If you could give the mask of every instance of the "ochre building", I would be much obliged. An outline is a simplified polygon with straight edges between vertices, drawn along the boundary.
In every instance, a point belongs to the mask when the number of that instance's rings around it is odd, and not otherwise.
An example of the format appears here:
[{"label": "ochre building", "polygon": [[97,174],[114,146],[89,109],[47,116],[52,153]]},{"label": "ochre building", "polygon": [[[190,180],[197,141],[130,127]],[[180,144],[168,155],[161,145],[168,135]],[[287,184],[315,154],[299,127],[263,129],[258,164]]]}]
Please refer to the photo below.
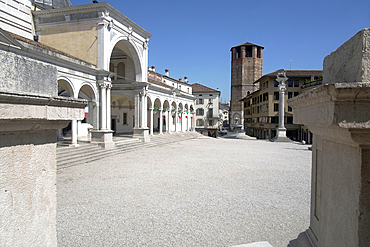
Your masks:
[{"label": "ochre building", "polygon": [[[279,96],[278,83],[276,80],[277,71],[264,75],[253,83],[257,91],[247,94],[241,101],[243,104],[244,112],[244,127],[247,135],[253,136],[262,139],[273,139],[276,135],[276,128],[278,127],[279,119]],[[287,70],[286,73],[288,80],[286,81],[285,102],[289,99],[299,95],[306,87],[309,83],[320,81],[322,78],[322,70]],[[312,143],[312,136],[305,127],[299,124],[293,124],[293,110],[286,102],[285,104],[284,123],[287,130],[287,137],[293,140],[304,140],[309,143]]]}]

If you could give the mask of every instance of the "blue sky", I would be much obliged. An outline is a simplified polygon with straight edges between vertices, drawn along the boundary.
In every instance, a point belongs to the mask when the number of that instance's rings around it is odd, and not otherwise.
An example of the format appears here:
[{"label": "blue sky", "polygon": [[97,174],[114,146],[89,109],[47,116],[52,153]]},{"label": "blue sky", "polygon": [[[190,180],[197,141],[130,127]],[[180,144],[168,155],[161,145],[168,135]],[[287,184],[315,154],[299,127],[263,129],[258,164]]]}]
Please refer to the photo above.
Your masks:
[{"label": "blue sky", "polygon": [[[311,70],[322,69],[323,59],[333,51],[363,28],[370,27],[370,0],[303,1],[299,0],[294,1],[214,0],[155,1],[143,0],[128,1],[120,0],[108,0],[107,2],[153,35],[149,42],[149,66],[155,65],[157,72],[164,74],[165,69],[170,69],[170,76],[177,79],[187,76],[190,83],[197,82],[214,89],[220,88],[223,102],[230,100],[231,56],[230,48],[248,41],[265,47],[263,57],[263,75],[281,68],[289,69],[291,60],[291,69],[300,69]],[[90,4],[90,0],[71,0],[73,5]]]}]

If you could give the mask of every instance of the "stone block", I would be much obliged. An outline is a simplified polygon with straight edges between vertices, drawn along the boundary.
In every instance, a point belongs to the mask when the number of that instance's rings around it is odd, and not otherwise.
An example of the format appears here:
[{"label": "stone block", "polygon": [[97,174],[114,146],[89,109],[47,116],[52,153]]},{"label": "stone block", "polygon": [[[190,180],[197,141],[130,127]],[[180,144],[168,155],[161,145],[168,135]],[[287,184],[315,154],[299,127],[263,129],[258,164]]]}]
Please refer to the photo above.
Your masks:
[{"label": "stone block", "polygon": [[370,82],[370,29],[367,28],[360,31],[336,50],[326,57],[324,60],[323,82],[324,84],[328,83],[349,82]]},{"label": "stone block", "polygon": [[0,92],[6,92],[37,95],[52,96],[57,96],[58,91],[57,86],[57,68],[53,65],[42,62],[31,58],[0,50]]}]

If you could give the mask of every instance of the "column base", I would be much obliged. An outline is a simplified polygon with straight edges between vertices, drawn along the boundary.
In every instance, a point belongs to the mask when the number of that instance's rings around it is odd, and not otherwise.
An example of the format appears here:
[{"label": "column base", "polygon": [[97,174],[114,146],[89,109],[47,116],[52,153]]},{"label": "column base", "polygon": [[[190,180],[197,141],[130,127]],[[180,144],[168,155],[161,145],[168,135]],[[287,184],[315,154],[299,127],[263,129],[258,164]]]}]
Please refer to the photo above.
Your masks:
[{"label": "column base", "polygon": [[143,141],[144,142],[150,142],[150,140],[149,129],[145,128],[134,128],[133,131],[133,138],[137,138]]},{"label": "column base", "polygon": [[77,144],[70,144],[69,147],[79,147],[80,145],[76,143]]},{"label": "column base", "polygon": [[286,136],[286,128],[282,127],[284,128],[278,128],[276,129],[277,133],[276,137],[271,141],[278,142],[293,142],[288,138]]},{"label": "column base", "polygon": [[115,145],[113,141],[113,132],[115,131],[109,130],[91,130],[91,143],[95,143],[104,148],[107,149],[113,148]]},{"label": "column base", "polygon": [[289,243],[288,247],[315,247],[317,246],[317,242],[316,239],[313,234],[311,228],[309,228],[304,232],[300,233],[297,239],[291,240]]}]

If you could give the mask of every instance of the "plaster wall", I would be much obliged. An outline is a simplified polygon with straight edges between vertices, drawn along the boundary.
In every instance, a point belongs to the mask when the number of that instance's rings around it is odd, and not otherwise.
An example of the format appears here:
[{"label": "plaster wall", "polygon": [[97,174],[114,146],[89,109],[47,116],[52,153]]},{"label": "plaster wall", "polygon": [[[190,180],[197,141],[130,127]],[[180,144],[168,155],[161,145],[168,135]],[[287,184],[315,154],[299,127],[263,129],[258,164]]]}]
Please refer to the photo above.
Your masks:
[{"label": "plaster wall", "polygon": [[[57,96],[57,70],[55,66],[27,57],[18,55],[11,52],[0,50],[0,91],[5,92],[22,93],[53,96]],[[54,82],[56,83],[49,83]]]},{"label": "plaster wall", "polygon": [[50,46],[66,53],[74,56],[84,61],[88,62],[92,64],[97,65],[97,29],[96,24],[85,24],[81,25],[64,26],[48,28],[43,28],[40,33],[40,42]]},{"label": "plaster wall", "polygon": [[0,133],[0,209],[0,246],[56,246],[56,150],[56,137],[55,130],[46,130],[42,131],[29,131]]}]

